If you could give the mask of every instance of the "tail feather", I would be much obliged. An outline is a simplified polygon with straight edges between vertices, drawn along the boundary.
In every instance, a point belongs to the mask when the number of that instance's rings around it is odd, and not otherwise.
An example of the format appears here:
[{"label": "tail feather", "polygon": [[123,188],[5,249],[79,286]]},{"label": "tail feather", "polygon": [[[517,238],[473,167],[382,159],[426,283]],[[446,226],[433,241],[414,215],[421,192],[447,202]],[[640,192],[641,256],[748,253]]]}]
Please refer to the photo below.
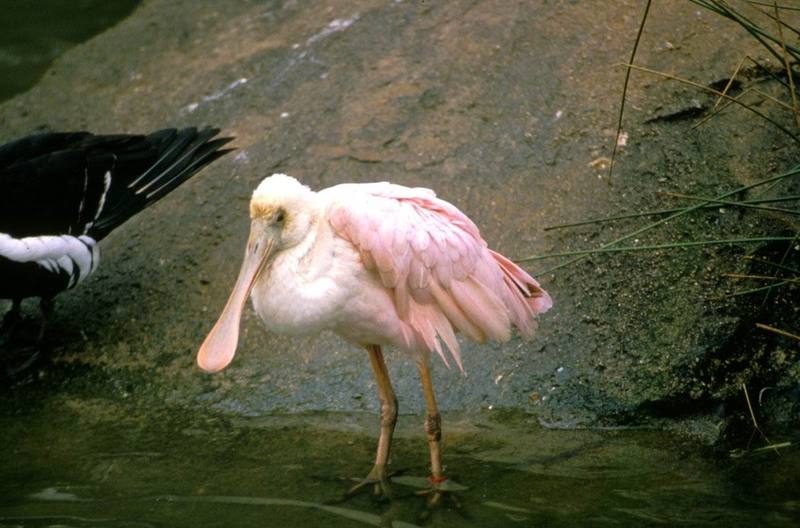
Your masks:
[{"label": "tail feather", "polygon": [[[146,193],[146,199],[149,204],[158,200],[176,188],[206,165],[211,163],[234,149],[220,149],[220,147],[231,140],[228,138],[221,138],[205,144],[195,152],[191,158],[186,160],[190,162],[184,166],[179,174],[165,181],[161,178],[157,179],[158,187]],[[143,188],[142,191],[147,190]]]},{"label": "tail feather", "polygon": [[176,178],[165,183],[161,186],[151,192],[147,193],[146,198],[148,204],[156,202],[179,186],[185,181],[205,166],[235,149],[220,149],[202,158],[196,160],[188,167],[184,171],[185,178]]},{"label": "tail feather", "polygon": [[201,148],[219,131],[214,129],[206,129],[198,134],[195,129],[185,129],[177,134],[174,140],[153,166],[127,185],[139,195],[152,186],[164,180],[170,181],[178,178],[184,168],[201,153]]},{"label": "tail feather", "polygon": [[510,260],[499,253],[489,250],[492,255],[501,267],[504,273],[517,287],[524,296],[529,299],[538,300],[532,304],[537,314],[545,312],[552,307],[552,301],[548,293],[543,289],[537,281],[521,268]]},{"label": "tail feather", "polygon": [[204,167],[233,149],[222,149],[232,138],[223,137],[214,139],[220,130],[209,127],[198,132],[196,128],[187,128],[182,130],[166,129],[132,140],[129,149],[115,152],[116,166],[110,171],[111,183],[105,208],[92,226],[88,234],[96,239],[100,239],[135,214],[151,205],[182,184]]},{"label": "tail feather", "polygon": [[524,335],[531,336],[536,327],[536,315],[548,311],[552,306],[552,300],[548,293],[543,289],[537,281],[517,265],[499,253],[489,250],[491,255],[495,259],[503,273],[505,282],[508,287],[509,297],[508,303],[514,319],[514,323]]}]

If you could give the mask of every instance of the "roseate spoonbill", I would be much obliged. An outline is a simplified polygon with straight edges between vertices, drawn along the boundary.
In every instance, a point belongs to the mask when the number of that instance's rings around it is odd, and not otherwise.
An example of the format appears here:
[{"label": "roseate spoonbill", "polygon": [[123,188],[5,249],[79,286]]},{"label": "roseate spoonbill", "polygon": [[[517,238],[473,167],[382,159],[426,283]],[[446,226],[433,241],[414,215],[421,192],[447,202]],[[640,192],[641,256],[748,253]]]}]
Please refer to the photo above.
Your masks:
[{"label": "roseate spoonbill", "polygon": [[380,347],[393,345],[415,356],[428,409],[424,427],[429,445],[434,497],[439,495],[438,486],[444,479],[440,448],[441,424],[427,359],[433,351],[449,366],[449,357],[462,369],[456,330],[479,342],[510,339],[512,325],[529,338],[536,327],[536,316],[552,307],[551,298],[530,275],[506,258],[488,248],[474,223],[450,203],[437,198],[434,191],[385,183],[341,184],[315,193],[290,176],[276,174],[263,180],[254,192],[250,204],[251,229],[239,275],[226,306],[200,348],[197,359],[199,366],[210,373],[222,370],[232,361],[237,347],[240,317],[248,295],[267,328],[280,334],[305,335],[328,329],[367,350],[376,381],[381,407],[381,425],[374,468],[356,489],[373,482],[377,493],[388,491],[387,463],[397,415],[397,402]]},{"label": "roseate spoonbill", "polygon": [[96,135],[86,132],[46,133],[29,136],[0,146],[0,298],[11,299],[13,305],[2,321],[3,334],[9,335],[19,319],[22,298],[39,296],[42,316],[39,334],[41,338],[56,295],[77,285],[95,270],[99,262],[98,241],[133,215],[160,199],[204,167],[230,150],[220,148],[232,138],[214,138],[220,130],[187,128],[182,130],[166,129],[147,135]]}]

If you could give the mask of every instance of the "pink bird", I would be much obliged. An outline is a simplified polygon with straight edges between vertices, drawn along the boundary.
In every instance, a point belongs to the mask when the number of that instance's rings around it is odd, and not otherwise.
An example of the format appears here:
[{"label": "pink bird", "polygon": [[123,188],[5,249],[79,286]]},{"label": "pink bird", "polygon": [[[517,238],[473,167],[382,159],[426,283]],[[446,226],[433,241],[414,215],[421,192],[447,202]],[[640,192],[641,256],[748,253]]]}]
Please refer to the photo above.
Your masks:
[{"label": "pink bird", "polygon": [[512,324],[526,337],[531,337],[536,327],[536,316],[552,307],[551,298],[530,275],[506,258],[488,248],[474,223],[450,203],[437,198],[431,189],[406,187],[389,183],[343,184],[315,192],[287,175],[276,174],[263,180],[254,192],[250,204],[251,229],[240,273],[224,310],[198,351],[198,366],[209,372],[221,371],[232,361],[237,347],[240,319],[248,296],[268,329],[280,334],[309,335],[328,330],[367,350],[376,381],[381,405],[381,425],[374,468],[351,492],[374,483],[376,494],[389,492],[387,465],[397,414],[397,402],[381,349],[391,345],[412,354],[417,363],[427,407],[425,429],[430,450],[432,495],[439,498],[445,480],[441,457],[441,424],[427,358],[435,352],[448,367],[451,358],[463,372],[456,331],[482,344],[488,338],[500,342],[510,339]]}]

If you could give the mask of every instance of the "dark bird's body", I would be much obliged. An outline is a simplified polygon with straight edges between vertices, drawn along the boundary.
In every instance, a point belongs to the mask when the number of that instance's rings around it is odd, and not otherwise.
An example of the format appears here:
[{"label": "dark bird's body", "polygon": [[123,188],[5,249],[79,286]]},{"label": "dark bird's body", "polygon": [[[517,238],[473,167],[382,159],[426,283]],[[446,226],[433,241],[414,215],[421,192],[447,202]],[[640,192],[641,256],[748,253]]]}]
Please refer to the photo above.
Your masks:
[{"label": "dark bird's body", "polygon": [[11,299],[13,304],[5,323],[18,317],[21,300],[28,297],[40,297],[45,315],[56,294],[79,284],[97,268],[100,256],[97,243],[127,219],[166,195],[201,169],[228,151],[221,148],[230,138],[215,138],[219,130],[186,128],[182,130],[166,129],[147,135],[94,135],[87,132],[37,134],[0,146],[0,298]]}]

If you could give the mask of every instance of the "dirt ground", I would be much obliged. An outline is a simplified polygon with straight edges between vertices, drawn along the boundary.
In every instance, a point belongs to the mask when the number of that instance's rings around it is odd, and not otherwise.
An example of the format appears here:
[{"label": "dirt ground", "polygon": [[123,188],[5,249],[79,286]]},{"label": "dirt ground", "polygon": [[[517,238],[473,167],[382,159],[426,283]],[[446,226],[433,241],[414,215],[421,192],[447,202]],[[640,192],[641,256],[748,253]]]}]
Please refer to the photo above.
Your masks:
[{"label": "dirt ground", "polygon": [[[59,297],[56,319],[47,338],[52,360],[29,386],[45,391],[71,391],[144,405],[206,406],[239,415],[317,410],[376,410],[375,388],[363,353],[330,334],[299,340],[266,334],[250,309],[244,319],[239,352],[232,366],[220,375],[205,375],[193,364],[196,350],[221,309],[236,276],[247,233],[249,195],[261,178],[284,171],[316,189],[343,182],[387,181],[431,188],[473,218],[492,247],[513,258],[597,247],[651,221],[641,219],[546,232],[547,226],[627,212],[674,207],[686,203],[665,192],[713,196],[790,169],[798,162],[797,148],[784,134],[743,110],[730,110],[700,128],[690,128],[714,103],[713,98],[683,84],[638,72],[633,73],[624,123],[625,141],[611,182],[602,159],[610,156],[624,75],[643,9],[643,2],[369,1],[151,1],[117,26],[65,54],[34,89],[0,106],[0,140],[43,130],[85,129],[101,133],[147,131],[168,126],[213,125],[236,137],[237,150],[105,239],[101,268],[79,288]],[[781,247],[749,245],[598,255],[549,273],[558,260],[537,260],[524,264],[553,296],[556,307],[542,318],[537,339],[482,347],[463,341],[466,377],[437,363],[434,374],[442,408],[467,412],[508,406],[535,414],[543,424],[560,427],[669,423],[713,441],[727,424],[744,423],[742,382],[754,393],[771,386],[759,410],[767,420],[788,421],[797,416],[798,368],[796,343],[755,332],[753,322],[796,325],[797,289],[781,290],[763,310],[761,297],[721,297],[737,285],[720,274],[754,271],[742,255],[780,255]],[[764,52],[736,26],[686,1],[654,3],[636,62],[708,85],[726,81],[745,54],[768,60]],[[628,245],[794,233],[798,226],[783,216],[722,208],[675,220],[632,241]],[[407,358],[390,353],[390,369],[404,413],[423,409],[415,370]],[[769,92],[776,83],[751,73],[748,81]]]}]

